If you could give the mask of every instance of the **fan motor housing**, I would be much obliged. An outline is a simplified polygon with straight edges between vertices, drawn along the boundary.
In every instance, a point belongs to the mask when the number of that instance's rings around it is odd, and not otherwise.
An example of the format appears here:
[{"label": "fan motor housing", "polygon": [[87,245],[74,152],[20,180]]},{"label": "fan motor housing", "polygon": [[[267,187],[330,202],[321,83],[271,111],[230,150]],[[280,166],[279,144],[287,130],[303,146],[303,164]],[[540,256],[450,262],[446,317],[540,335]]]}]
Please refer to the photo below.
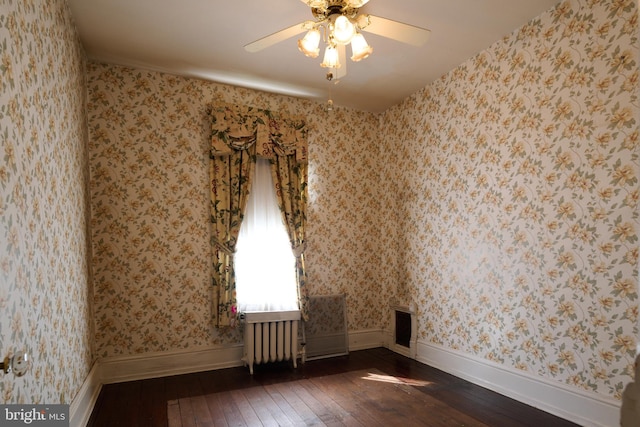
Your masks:
[{"label": "fan motor housing", "polygon": [[338,14],[344,15],[350,18],[357,16],[358,8],[349,7],[344,0],[328,0],[326,9],[322,8],[312,8],[312,14],[317,20],[322,21],[328,18],[333,15]]}]

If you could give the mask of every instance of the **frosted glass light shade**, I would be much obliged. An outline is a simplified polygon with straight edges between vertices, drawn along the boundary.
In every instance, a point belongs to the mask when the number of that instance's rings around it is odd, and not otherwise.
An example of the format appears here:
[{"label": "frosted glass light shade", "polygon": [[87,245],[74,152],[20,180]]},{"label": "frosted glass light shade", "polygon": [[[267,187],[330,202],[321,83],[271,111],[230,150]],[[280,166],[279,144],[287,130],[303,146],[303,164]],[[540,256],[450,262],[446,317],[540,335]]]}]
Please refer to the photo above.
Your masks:
[{"label": "frosted glass light shade", "polygon": [[319,55],[319,51],[320,33],[318,29],[311,29],[306,34],[303,39],[298,40],[298,49],[308,57],[315,58]]},{"label": "frosted glass light shade", "polygon": [[357,62],[368,57],[372,53],[373,49],[371,46],[369,46],[362,34],[358,33],[353,36],[351,40],[352,55],[351,57],[352,61]]},{"label": "frosted glass light shade", "polygon": [[338,43],[345,45],[350,42],[355,33],[355,26],[345,15],[341,15],[334,21],[333,39]]},{"label": "frosted glass light shade", "polygon": [[324,60],[320,65],[325,68],[338,68],[342,65],[339,62],[339,57],[338,52],[335,46],[327,46],[324,56]]}]

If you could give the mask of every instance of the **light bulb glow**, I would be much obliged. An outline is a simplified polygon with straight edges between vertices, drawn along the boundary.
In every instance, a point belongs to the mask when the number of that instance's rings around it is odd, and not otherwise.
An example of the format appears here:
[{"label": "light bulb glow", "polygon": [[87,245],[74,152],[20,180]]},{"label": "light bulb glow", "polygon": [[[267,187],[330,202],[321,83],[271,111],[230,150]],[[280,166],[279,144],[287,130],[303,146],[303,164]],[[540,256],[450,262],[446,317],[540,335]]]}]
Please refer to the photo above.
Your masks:
[{"label": "light bulb glow", "polygon": [[337,17],[334,23],[333,33],[333,37],[336,42],[344,45],[348,44],[355,33],[355,26],[345,15],[341,15]]},{"label": "light bulb glow", "polygon": [[326,48],[323,61],[320,65],[325,68],[340,68],[341,64],[339,62],[339,57],[338,52],[335,46],[330,45]]},{"label": "light bulb glow", "polygon": [[319,55],[319,50],[320,34],[319,30],[314,28],[314,29],[309,30],[303,39],[298,40],[298,49],[308,57],[315,58]]},{"label": "light bulb glow", "polygon": [[351,40],[352,55],[351,57],[352,61],[357,62],[368,57],[372,53],[373,49],[366,41],[361,33],[357,33]]}]

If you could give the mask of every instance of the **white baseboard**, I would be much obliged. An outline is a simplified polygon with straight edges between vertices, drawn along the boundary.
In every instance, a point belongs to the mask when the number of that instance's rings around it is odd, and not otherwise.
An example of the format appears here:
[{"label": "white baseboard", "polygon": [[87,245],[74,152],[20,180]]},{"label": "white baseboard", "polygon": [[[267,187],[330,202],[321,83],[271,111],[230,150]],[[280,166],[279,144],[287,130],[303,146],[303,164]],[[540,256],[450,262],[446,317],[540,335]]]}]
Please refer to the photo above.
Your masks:
[{"label": "white baseboard", "polygon": [[69,414],[71,427],[85,427],[88,422],[96,402],[102,386],[99,373],[100,369],[98,363],[94,363],[94,364],[88,375],[74,399],[70,405]]},{"label": "white baseboard", "polygon": [[394,352],[402,355],[409,358],[414,359],[416,358],[415,349],[416,348],[408,348],[391,342],[387,348],[392,351]]},{"label": "white baseboard", "polygon": [[155,353],[146,353],[140,355],[108,358],[100,361],[100,370],[102,383],[106,384],[190,373],[233,367],[242,366],[243,344],[239,344],[230,346],[205,348],[196,350],[185,350]]},{"label": "white baseboard", "polygon": [[384,347],[396,353],[400,354],[404,356],[412,359],[416,359],[416,342],[413,338],[410,342],[410,346],[409,348],[396,344],[394,334],[392,331],[383,331],[384,335]]},{"label": "white baseboard", "polygon": [[[154,353],[147,353],[139,355],[106,358],[99,361],[100,380],[102,384],[130,381],[211,370],[242,366],[243,344],[237,344],[232,346]],[[384,335],[382,330],[376,329],[349,332],[349,349],[354,351],[364,349],[379,347],[384,345]]]},{"label": "white baseboard", "polygon": [[514,369],[507,368],[483,359],[418,340],[416,360],[476,384],[585,427],[603,427],[620,425],[620,401],[570,387],[561,383],[549,380]]},{"label": "white baseboard", "polygon": [[385,339],[383,329],[372,329],[370,330],[349,331],[349,350],[352,351],[361,350],[385,346]]}]

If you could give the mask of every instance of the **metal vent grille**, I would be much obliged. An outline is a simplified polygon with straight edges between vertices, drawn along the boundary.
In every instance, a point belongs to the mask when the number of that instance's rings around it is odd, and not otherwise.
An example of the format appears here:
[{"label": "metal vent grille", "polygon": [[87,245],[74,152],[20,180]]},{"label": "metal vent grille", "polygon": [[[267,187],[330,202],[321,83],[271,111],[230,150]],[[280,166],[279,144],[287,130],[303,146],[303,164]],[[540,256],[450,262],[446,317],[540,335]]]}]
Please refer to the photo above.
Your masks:
[{"label": "metal vent grille", "polygon": [[305,351],[307,360],[338,356],[344,355],[348,354],[348,339],[347,322],[346,303],[344,295],[328,295],[324,296],[311,296],[309,302],[309,321],[304,322],[304,329],[306,341]]}]

